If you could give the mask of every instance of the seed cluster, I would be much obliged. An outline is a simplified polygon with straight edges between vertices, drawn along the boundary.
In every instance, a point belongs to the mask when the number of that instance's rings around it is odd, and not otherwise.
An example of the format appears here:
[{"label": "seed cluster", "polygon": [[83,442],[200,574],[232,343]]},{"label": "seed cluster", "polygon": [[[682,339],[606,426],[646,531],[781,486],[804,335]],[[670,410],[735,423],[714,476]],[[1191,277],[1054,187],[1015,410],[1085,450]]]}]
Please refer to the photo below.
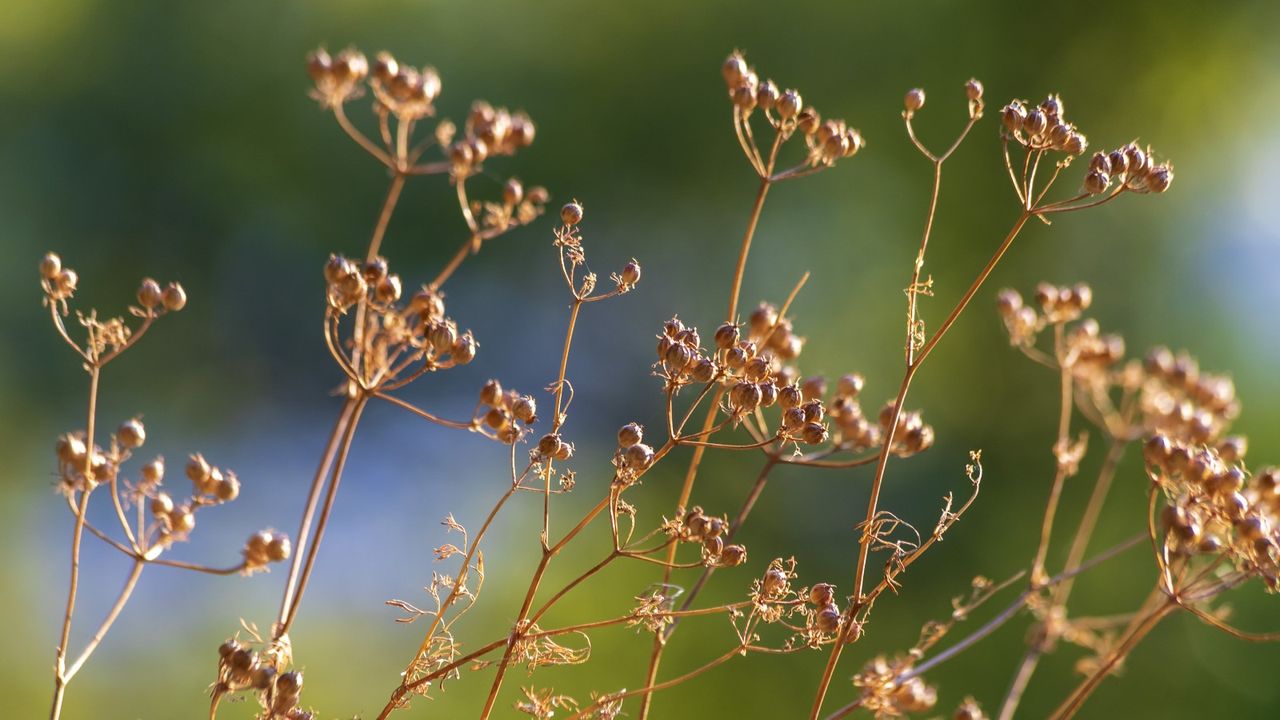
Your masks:
[{"label": "seed cluster", "polygon": [[218,679],[214,689],[215,695],[248,690],[256,692],[265,717],[274,720],[313,720],[315,714],[298,707],[304,677],[300,671],[279,672],[273,660],[232,638],[219,647]]},{"label": "seed cluster", "polygon": [[807,163],[812,167],[830,166],[840,159],[854,156],[863,148],[865,143],[859,131],[850,127],[841,119],[823,119],[816,109],[805,106],[801,94],[795,89],[782,90],[771,80],[761,80],[754,68],[748,66],[741,52],[734,52],[722,64],[722,73],[737,117],[745,124],[755,110],[760,109],[770,125],[781,132],[784,139],[791,137],[797,131],[803,135],[808,151]]},{"label": "seed cluster", "polygon": [[726,544],[725,537],[728,530],[728,522],[723,517],[707,516],[701,507],[695,507],[686,513],[681,522],[673,527],[672,531],[679,541],[701,543],[703,562],[709,566],[733,567],[743,564],[747,557],[746,547],[739,544]]}]

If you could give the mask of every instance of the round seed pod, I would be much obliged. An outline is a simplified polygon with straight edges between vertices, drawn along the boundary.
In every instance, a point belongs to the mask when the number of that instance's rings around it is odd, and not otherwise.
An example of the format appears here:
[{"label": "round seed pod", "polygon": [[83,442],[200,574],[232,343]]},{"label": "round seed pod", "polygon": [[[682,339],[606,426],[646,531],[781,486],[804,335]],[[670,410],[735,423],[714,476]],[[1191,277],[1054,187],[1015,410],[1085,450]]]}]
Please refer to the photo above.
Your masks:
[{"label": "round seed pod", "polygon": [[762,580],[762,588],[765,594],[772,595],[779,593],[785,588],[788,579],[785,573],[777,568],[770,568],[766,572]]},{"label": "round seed pod", "polygon": [[965,90],[968,100],[973,101],[981,101],[984,90],[982,83],[974,78],[972,78],[965,83]]},{"label": "round seed pod", "polygon": [[747,558],[747,552],[744,546],[738,544],[726,545],[719,554],[719,564],[725,567],[734,567],[744,564]]},{"label": "round seed pod", "polygon": [[40,263],[39,268],[42,278],[51,282],[55,280],[61,275],[63,268],[60,256],[55,253],[50,252],[43,257]]},{"label": "round seed pod", "polygon": [[827,583],[817,583],[810,588],[808,599],[811,604],[821,607],[822,606],[833,605],[835,600],[835,586]]},{"label": "round seed pod", "polygon": [[272,562],[280,562],[288,559],[291,555],[291,542],[288,536],[281,533],[272,533],[271,538],[266,546],[265,551],[267,558]]},{"label": "round seed pod", "polygon": [[637,423],[632,422],[621,427],[618,432],[618,441],[620,447],[627,448],[642,442],[643,438],[643,427]]},{"label": "round seed pod", "polygon": [[563,445],[563,441],[558,433],[548,433],[541,438],[538,443],[538,452],[545,457],[553,457],[560,451]]},{"label": "round seed pod", "polygon": [[642,273],[640,264],[636,260],[632,259],[624,266],[620,274],[623,284],[627,286],[634,286],[639,282]]},{"label": "round seed pod", "polygon": [[563,224],[570,227],[575,226],[583,220],[584,211],[583,206],[579,203],[574,201],[564,205],[561,210],[560,215]]},{"label": "round seed pod", "polygon": [[916,111],[922,108],[925,102],[925,94],[922,88],[913,88],[906,93],[904,97],[904,104],[908,117]]},{"label": "round seed pod", "polygon": [[167,518],[174,510],[174,503],[171,497],[166,493],[160,492],[151,499],[150,504],[150,510],[153,515],[158,518]]},{"label": "round seed pod", "polygon": [[645,470],[652,464],[654,457],[654,453],[651,447],[642,443],[638,443],[625,449],[624,454],[625,463],[628,468],[635,471],[641,471]]},{"label": "round seed pod", "polygon": [[830,633],[836,632],[840,626],[841,614],[837,606],[833,603],[824,605],[814,616],[815,627],[821,632]]},{"label": "round seed pod", "polygon": [[138,418],[132,418],[122,423],[118,428],[116,432],[116,438],[122,447],[132,450],[142,446],[146,438],[145,428],[142,423]]},{"label": "round seed pod", "polygon": [[504,395],[503,389],[499,381],[495,379],[489,379],[482,388],[480,394],[480,401],[485,405],[492,407],[502,404]]},{"label": "round seed pod", "polygon": [[162,294],[162,301],[164,308],[168,311],[174,312],[182,310],[185,306],[187,302],[187,296],[183,287],[178,282],[171,282],[164,290]]},{"label": "round seed pod", "polygon": [[158,282],[151,278],[145,278],[141,283],[137,292],[137,299],[140,306],[149,311],[153,311],[159,308],[163,303],[163,291]]},{"label": "round seed pod", "polygon": [[469,363],[474,359],[478,345],[473,336],[468,332],[455,341],[451,350],[450,354],[455,363],[459,365],[465,365]]},{"label": "round seed pod", "polygon": [[782,93],[777,103],[777,110],[779,115],[783,120],[787,120],[797,116],[803,108],[803,101],[799,92],[793,89],[788,89]]},{"label": "round seed pod", "polygon": [[148,485],[156,485],[162,482],[164,474],[164,463],[163,458],[157,458],[143,466],[140,472],[141,477],[144,483]]},{"label": "round seed pod", "polygon": [[517,419],[526,424],[530,424],[536,421],[536,401],[530,396],[525,395],[517,398],[512,404],[512,412]]}]

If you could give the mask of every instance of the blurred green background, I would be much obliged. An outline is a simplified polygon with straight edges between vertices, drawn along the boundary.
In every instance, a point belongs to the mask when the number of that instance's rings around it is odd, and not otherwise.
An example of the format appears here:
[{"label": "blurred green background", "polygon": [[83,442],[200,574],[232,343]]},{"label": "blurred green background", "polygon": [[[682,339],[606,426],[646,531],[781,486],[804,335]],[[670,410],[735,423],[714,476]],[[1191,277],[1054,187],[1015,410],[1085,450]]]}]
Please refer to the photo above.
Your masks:
[{"label": "blurred green background", "polygon": [[[1095,286],[1095,315],[1139,353],[1156,342],[1192,349],[1208,369],[1232,372],[1245,403],[1238,429],[1253,438],[1252,464],[1277,460],[1280,267],[1277,2],[1133,3],[812,2],[790,6],[733,2],[108,2],[101,0],[6,0],[0,12],[0,221],[8,261],[0,267],[0,421],[7,463],[0,489],[0,614],[9,619],[0,648],[0,703],[9,718],[44,714],[66,579],[70,516],[52,490],[54,435],[81,426],[86,380],[41,311],[35,264],[51,248],[81,273],[81,306],[121,312],[144,274],[184,282],[192,301],[105,374],[100,414],[105,427],[143,412],[152,450],[176,460],[195,450],[240,473],[245,491],[234,505],[204,514],[193,541],[172,555],[195,561],[230,563],[251,530],[273,525],[293,533],[306,485],[334,413],[337,373],[322,350],[320,265],[331,251],[362,252],[386,187],[385,174],[308,97],[302,56],[317,45],[391,50],[405,62],[435,64],[444,78],[443,115],[461,118],[473,97],[527,110],[538,124],[538,142],[514,159],[494,161],[476,186],[495,193],[509,173],[586,203],[588,256],[603,275],[634,255],[645,267],[638,292],[585,311],[569,372],[579,394],[566,432],[578,444],[578,489],[556,507],[560,527],[604,492],[613,428],[631,419],[660,427],[660,384],[648,376],[654,331],[675,312],[708,334],[718,321],[755,182],[734,141],[718,66],[729,49],[743,48],[760,72],[863,131],[868,149],[830,172],[774,189],[765,210],[744,286],[744,304],[781,299],[805,269],[814,275],[794,306],[806,373],[865,372],[869,407],[892,395],[900,374],[902,294],[927,202],[929,167],[908,145],[899,116],[903,91],[921,85],[930,95],[917,127],[927,142],[941,147],[964,122],[963,81],[980,77],[992,111],[1009,99],[1058,92],[1095,148],[1141,138],[1177,164],[1173,190],[1030,227],[969,312],[921,373],[910,405],[924,407],[940,438],[928,454],[892,466],[884,505],[927,528],[945,491],[962,490],[967,450],[983,447],[987,481],[975,509],[906,577],[902,596],[881,601],[865,639],[846,653],[828,707],[854,697],[848,678],[868,657],[909,647],[923,622],[944,616],[974,574],[1005,578],[1028,564],[1052,472],[1055,378],[1009,349],[991,305],[997,287],[1086,280]],[[421,424],[390,407],[372,407],[361,429],[316,576],[294,635],[310,703],[327,719],[377,714],[420,633],[395,622],[388,597],[422,604],[446,512],[473,526],[502,491],[505,455],[498,445]],[[95,659],[71,686],[64,718],[202,718],[218,644],[244,621],[269,625],[284,573],[222,580],[154,567]],[[472,366],[419,381],[409,396],[444,415],[465,415],[485,378],[533,392],[553,379],[567,310],[545,218],[470,259],[449,286],[450,310],[483,344]],[[1180,617],[1162,626],[1085,708],[1085,717],[1276,717],[1278,647],[1250,646]],[[746,569],[718,573],[706,600],[736,598],[772,556],[796,556],[804,583],[829,579],[846,589],[870,472],[779,472],[743,536],[751,554]],[[930,259],[939,297],[924,302],[925,319],[937,323],[1017,213],[1000,161],[994,111],[948,165]],[[657,699],[656,717],[796,717],[806,708],[826,653],[740,659]],[[464,237],[446,182],[434,177],[410,182],[383,248],[409,286],[431,277]],[[458,628],[467,643],[496,638],[512,619],[536,557],[537,498],[512,505],[486,551],[489,578],[479,606]],[[510,676],[504,707],[526,683],[576,695],[641,686],[649,638],[616,629],[594,634],[595,660],[586,666]],[[941,714],[972,693],[994,710],[1019,660],[1025,617],[928,677],[939,686]],[[1077,614],[1119,613],[1135,606],[1153,582],[1152,562],[1137,551],[1090,574],[1073,596]],[[626,566],[571,596],[549,625],[620,614],[658,573]],[[126,570],[122,559],[88,538],[76,647],[106,610]],[[1097,550],[1141,528],[1144,478],[1130,452],[1093,546]],[[715,512],[737,508],[758,459],[711,456],[694,499]],[[686,622],[670,649],[663,676],[695,667],[733,642],[722,621]],[[1044,661],[1021,708],[1027,718],[1046,715],[1073,685],[1074,649]],[[418,702],[404,717],[468,717],[489,681],[467,674],[438,700]],[[646,524],[671,511],[685,456],[678,453],[634,495]],[[1239,625],[1278,629],[1276,602],[1252,584],[1230,597]],[[552,574],[562,581],[598,559],[608,538],[597,531]],[[1066,490],[1063,524],[1078,516],[1101,451]],[[250,717],[248,703],[225,708],[224,717]]]}]

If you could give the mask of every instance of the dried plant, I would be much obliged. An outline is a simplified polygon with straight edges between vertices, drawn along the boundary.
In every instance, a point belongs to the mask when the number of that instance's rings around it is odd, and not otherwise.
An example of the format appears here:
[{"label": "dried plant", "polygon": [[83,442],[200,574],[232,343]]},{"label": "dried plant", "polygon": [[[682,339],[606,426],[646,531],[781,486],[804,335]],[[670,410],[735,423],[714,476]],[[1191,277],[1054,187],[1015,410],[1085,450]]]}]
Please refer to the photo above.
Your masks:
[{"label": "dried plant", "polygon": [[[120,469],[146,437],[140,419],[126,420],[104,449],[95,444],[96,401],[101,368],[135,343],[157,318],[186,304],[183,288],[144,280],[132,313],[139,325],[79,314],[88,341],[75,343],[63,325],[78,277],[51,253],[40,266],[44,291],[56,328],[81,357],[90,380],[87,428],[58,438],[59,486],[73,512],[71,588],[58,652],[53,717],[58,716],[66,687],[118,616],[147,563],[215,573],[250,573],[291,558],[279,611],[267,634],[250,624],[219,648],[209,717],[227,695],[252,695],[265,719],[314,717],[301,700],[303,678],[289,636],[308,586],[362,414],[370,402],[385,402],[444,429],[482,434],[509,456],[510,475],[474,532],[448,514],[424,600],[388,600],[422,636],[377,718],[387,718],[417,698],[439,697],[451,681],[489,684],[479,716],[487,719],[500,704],[536,718],[648,718],[661,692],[745,655],[826,652],[828,660],[807,708],[808,717],[840,718],[861,709],[883,718],[937,711],[938,695],[925,674],[1026,612],[1034,626],[998,716],[1011,718],[1041,657],[1066,643],[1084,648],[1081,683],[1054,715],[1068,718],[1161,620],[1180,609],[1244,640],[1275,640],[1228,626],[1217,599],[1256,577],[1272,592],[1280,581],[1280,471],[1245,469],[1245,440],[1224,434],[1240,409],[1229,378],[1200,372],[1191,356],[1157,348],[1143,362],[1124,360],[1124,341],[1083,316],[1093,302],[1090,287],[1040,285],[1032,305],[1011,289],[998,293],[998,308],[1014,348],[1058,374],[1061,404],[1052,475],[1037,548],[1026,571],[998,584],[979,575],[944,620],[927,622],[912,649],[866,660],[846,687],[834,683],[845,648],[863,637],[876,602],[907,589],[909,569],[964,517],[983,485],[981,451],[973,451],[955,490],[944,492],[933,527],[922,530],[881,503],[891,458],[911,458],[934,445],[935,431],[907,401],[915,376],[979,293],[1026,224],[1169,188],[1174,171],[1135,143],[1092,155],[1074,190],[1054,196],[1088,146],[1084,135],[1066,120],[1061,98],[1010,102],[1000,110],[1002,155],[1017,203],[1011,228],[939,322],[925,322],[925,301],[940,289],[924,266],[938,207],[943,168],[984,116],[983,85],[965,82],[965,122],[945,151],[934,151],[916,136],[912,121],[926,103],[923,89],[905,94],[905,133],[934,171],[918,253],[907,275],[902,379],[892,398],[871,415],[862,408],[866,379],[852,371],[832,383],[797,369],[805,343],[790,309],[808,274],[781,301],[741,310],[744,270],[767,195],[774,185],[842,166],[865,147],[862,135],[842,120],[824,119],[794,91],[762,79],[736,51],[722,64],[735,136],[759,183],[730,275],[727,307],[706,344],[695,326],[673,316],[658,329],[653,374],[664,412],[646,425],[631,418],[619,429],[610,467],[582,469],[590,479],[579,484],[568,423],[576,391],[568,373],[579,315],[586,306],[627,294],[641,281],[641,265],[632,258],[604,282],[588,267],[583,203],[564,203],[551,241],[570,305],[561,350],[541,418],[536,397],[487,381],[470,416],[451,420],[405,400],[400,390],[430,375],[473,362],[480,343],[446,312],[444,287],[466,259],[500,236],[541,217],[549,192],[511,178],[486,202],[471,196],[488,162],[516,154],[534,140],[534,124],[526,115],[476,101],[461,126],[434,118],[442,81],[434,69],[406,67],[384,52],[371,63],[355,49],[332,56],[320,49],[307,58],[315,99],[391,177],[386,199],[361,257],[332,256],[325,266],[324,338],[344,381],[344,398],[303,504],[295,542],[271,530],[252,535],[233,568],[207,568],[161,557],[192,531],[197,510],[236,498],[237,477],[194,454],[185,468],[195,492],[181,503],[162,490],[163,460],[144,465],[136,483],[122,479]],[[802,580],[797,559],[777,548],[748,548],[736,541],[777,467],[789,465],[837,472],[870,467],[869,498],[850,549],[854,570],[844,593],[832,579]],[[469,235],[436,277],[408,294],[380,250],[405,182],[418,175],[444,175],[452,186]],[[540,553],[513,621],[482,636],[458,623],[482,598],[487,570],[483,544],[509,502],[522,492],[541,496]],[[593,635],[612,627],[649,635],[647,676],[577,698],[535,684],[513,691],[506,678],[517,664],[528,670],[590,662]],[[77,595],[79,551],[84,528],[135,560],[123,593],[83,653],[67,666],[67,643]],[[1067,607],[1076,577],[1129,549],[1150,544],[1155,587],[1138,610],[1106,617],[1073,617]],[[1129,541],[1085,557],[1124,449],[1143,442],[1150,507],[1144,530]],[[615,563],[628,565],[649,584],[626,613],[553,626],[548,613]],[[1048,556],[1061,494],[1087,451],[1090,431],[1107,445],[1106,456],[1062,569],[1050,572]],[[761,468],[736,510],[692,504],[702,461],[709,451],[760,455]],[[685,673],[661,679],[663,656],[686,619],[710,619],[724,626],[724,641],[713,658]],[[648,525],[631,492],[678,448],[690,448],[682,486]],[[611,540],[593,565],[556,588],[547,571],[596,522],[608,522]],[[942,650],[934,649],[1001,592],[1021,582],[1023,591],[985,623]],[[109,489],[123,540],[86,522],[89,497],[102,484]],[[699,605],[700,592],[722,568],[741,591],[735,601]],[[594,503],[581,515],[553,524],[554,496],[587,492]],[[375,133],[362,132],[347,116],[348,105],[370,94]],[[971,696],[955,710],[955,718],[987,717]],[[844,706],[823,716],[827,694],[847,694]],[[1077,417],[1092,427],[1072,434]]]}]

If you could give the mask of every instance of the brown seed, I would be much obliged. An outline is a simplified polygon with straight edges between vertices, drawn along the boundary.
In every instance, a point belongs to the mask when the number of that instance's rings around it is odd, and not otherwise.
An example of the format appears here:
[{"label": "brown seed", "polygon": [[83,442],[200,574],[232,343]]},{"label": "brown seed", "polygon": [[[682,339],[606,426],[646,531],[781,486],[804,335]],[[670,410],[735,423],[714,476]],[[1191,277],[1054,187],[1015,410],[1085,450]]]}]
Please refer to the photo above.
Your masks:
[{"label": "brown seed", "polygon": [[162,296],[162,301],[166,310],[174,312],[182,310],[185,306],[187,302],[187,297],[185,291],[181,285],[175,282],[171,282],[164,290]]},{"label": "brown seed", "polygon": [[925,94],[923,89],[915,88],[908,91],[904,97],[904,104],[908,118],[916,111],[922,108],[925,102]]},{"label": "brown seed", "polygon": [[582,221],[584,212],[583,207],[577,200],[564,205],[561,210],[560,216],[563,223],[567,226],[573,227]]},{"label": "brown seed", "polygon": [[41,276],[46,280],[53,281],[57,279],[63,270],[62,263],[60,256],[55,253],[49,252],[42,259],[39,266]]}]

